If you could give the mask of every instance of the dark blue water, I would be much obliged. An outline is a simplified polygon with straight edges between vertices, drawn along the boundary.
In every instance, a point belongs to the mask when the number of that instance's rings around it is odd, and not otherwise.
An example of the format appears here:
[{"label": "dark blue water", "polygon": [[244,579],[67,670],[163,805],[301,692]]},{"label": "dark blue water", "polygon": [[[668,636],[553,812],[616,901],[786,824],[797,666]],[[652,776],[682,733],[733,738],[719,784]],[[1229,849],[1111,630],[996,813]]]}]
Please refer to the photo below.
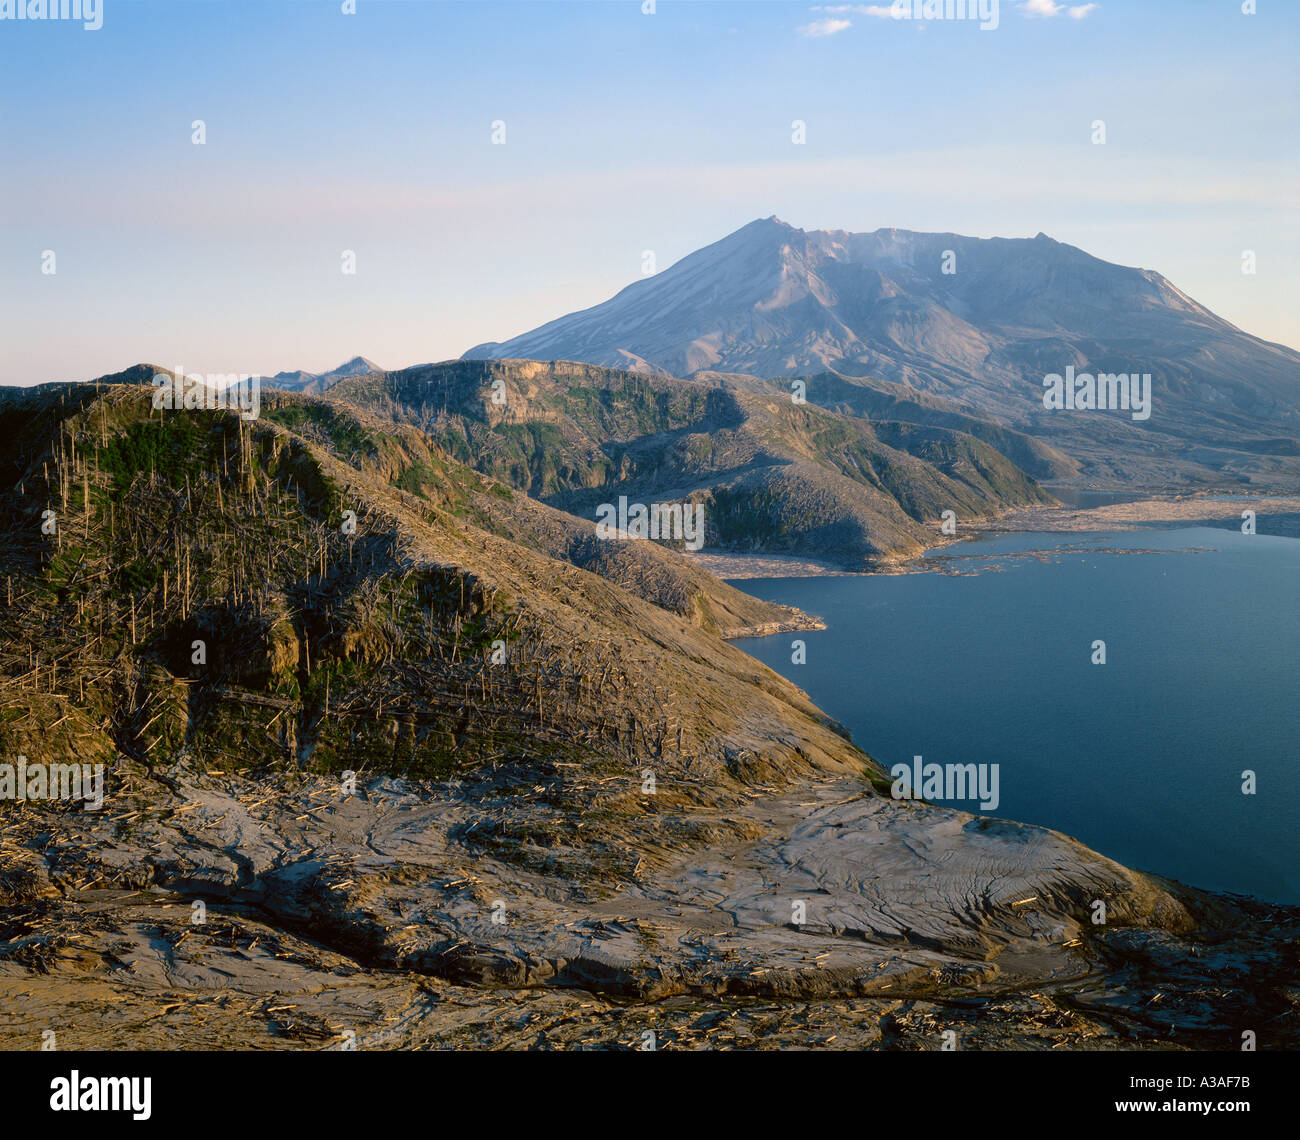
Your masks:
[{"label": "dark blue water", "polygon": [[[736,644],[803,688],[826,711],[851,729],[855,741],[888,768],[920,754],[927,763],[998,763],[1001,801],[994,814],[1060,829],[1124,864],[1210,889],[1247,893],[1276,901],[1300,902],[1300,540],[1207,527],[1099,535],[1018,534],[958,544],[926,559],[962,572],[832,578],[737,580],[735,585],[757,596],[797,606],[828,621],[828,630],[743,640]],[[791,641],[806,641],[807,664],[791,664]],[[1093,641],[1105,640],[1107,664],[1092,665]],[[1245,769],[1256,773],[1256,795],[1241,794]]]}]

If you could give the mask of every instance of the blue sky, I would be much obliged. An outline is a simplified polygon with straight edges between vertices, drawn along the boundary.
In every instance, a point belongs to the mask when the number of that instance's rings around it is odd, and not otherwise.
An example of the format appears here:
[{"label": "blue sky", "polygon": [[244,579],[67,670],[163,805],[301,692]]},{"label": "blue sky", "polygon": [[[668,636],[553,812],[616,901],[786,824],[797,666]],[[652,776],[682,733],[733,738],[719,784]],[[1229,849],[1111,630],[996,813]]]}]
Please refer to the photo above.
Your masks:
[{"label": "blue sky", "polygon": [[[336,0],[104,0],[99,31],[61,22],[0,20],[0,383],[87,378],[143,361],[207,372],[326,369],[359,352],[390,368],[455,356],[479,341],[505,338],[608,296],[640,275],[643,251],[653,250],[659,268],[757,218],[774,214],[802,228],[943,230],[983,236],[1048,234],[1112,261],[1160,270],[1186,292],[1250,332],[1299,347],[1300,2],[1258,0],[1258,13],[1244,16],[1240,0],[1106,0],[1077,15],[1052,0],[1002,0],[996,31],[969,21],[899,21],[872,14],[870,6],[755,0],[659,0],[650,16],[639,1],[358,0],[352,15]],[[1245,249],[1257,251],[1257,275],[1240,272]],[[341,273],[341,251],[356,251],[356,275]],[[206,122],[206,145],[190,142],[194,119]],[[806,145],[791,143],[793,120],[806,122]],[[506,145],[491,143],[493,121],[505,120]],[[1091,143],[1095,119],[1106,121],[1106,145]],[[42,274],[42,251],[55,251],[57,273]]]}]

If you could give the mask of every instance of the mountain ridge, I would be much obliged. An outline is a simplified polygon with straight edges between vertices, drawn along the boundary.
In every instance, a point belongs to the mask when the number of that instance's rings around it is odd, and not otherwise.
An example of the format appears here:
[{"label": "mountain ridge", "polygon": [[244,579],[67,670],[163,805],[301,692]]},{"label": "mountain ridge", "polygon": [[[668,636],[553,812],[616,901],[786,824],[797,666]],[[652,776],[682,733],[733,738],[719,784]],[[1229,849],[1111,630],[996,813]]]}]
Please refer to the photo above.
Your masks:
[{"label": "mountain ridge", "polygon": [[[1030,476],[989,443],[935,415],[931,424],[868,420],[806,403],[753,378],[723,376],[682,379],[565,362],[463,360],[341,380],[329,396],[423,432],[450,456],[549,505],[582,518],[623,494],[643,503],[684,501],[705,505],[706,546],[725,549],[803,554],[860,569],[918,555],[936,541],[938,519],[949,509],[962,521],[994,516],[1007,508],[1055,502]],[[1027,456],[1050,466],[1051,452],[1024,441]]]},{"label": "mountain ridge", "polygon": [[[1290,452],[1291,437],[1300,435],[1300,353],[1246,333],[1193,299],[1154,270],[1118,266],[1040,233],[1036,238],[978,238],[892,229],[863,232],[797,229],[773,217],[757,220],[598,303],[507,340],[474,345],[461,358],[569,360],[686,377],[705,372],[741,373],[771,379],[831,373],[888,382],[952,402],[966,414],[989,419],[1055,447],[1080,464],[1082,478],[1099,483],[1141,482],[1144,486],[1264,483],[1300,476]],[[1058,415],[1043,407],[1043,378],[1071,367],[1078,372],[1151,373],[1155,415],[1140,425],[1120,414]],[[1273,452],[1259,442],[1265,436],[1285,439]]]}]

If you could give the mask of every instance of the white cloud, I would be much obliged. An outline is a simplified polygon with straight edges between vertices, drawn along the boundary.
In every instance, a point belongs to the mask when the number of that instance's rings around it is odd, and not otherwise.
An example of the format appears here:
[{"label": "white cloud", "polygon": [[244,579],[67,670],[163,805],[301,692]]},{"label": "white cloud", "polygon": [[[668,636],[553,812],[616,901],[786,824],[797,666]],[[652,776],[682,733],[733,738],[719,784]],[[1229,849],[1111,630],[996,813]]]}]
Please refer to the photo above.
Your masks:
[{"label": "white cloud", "polygon": [[810,38],[829,37],[845,30],[851,26],[851,21],[840,19],[827,18],[810,23],[797,29],[800,35]]},{"label": "white cloud", "polygon": [[[1020,0],[1018,5],[1023,15],[1029,18],[1048,18],[1063,14],[1075,20],[1081,20],[1100,7],[1096,2],[1089,2],[1068,5],[1058,0]],[[841,3],[811,6],[811,11],[829,16],[842,15],[861,15],[879,18],[891,18],[895,16],[892,4],[859,4]],[[800,33],[809,35],[834,34],[843,28],[822,32],[808,30],[823,24],[833,24],[839,21],[824,20],[800,29]],[[911,8],[910,2],[906,7],[910,14]]]},{"label": "white cloud", "polygon": [[814,12],[823,12],[829,14],[853,14],[870,16],[878,18],[893,18],[893,12],[890,5],[874,4],[836,4],[834,5],[815,5],[810,10]]}]

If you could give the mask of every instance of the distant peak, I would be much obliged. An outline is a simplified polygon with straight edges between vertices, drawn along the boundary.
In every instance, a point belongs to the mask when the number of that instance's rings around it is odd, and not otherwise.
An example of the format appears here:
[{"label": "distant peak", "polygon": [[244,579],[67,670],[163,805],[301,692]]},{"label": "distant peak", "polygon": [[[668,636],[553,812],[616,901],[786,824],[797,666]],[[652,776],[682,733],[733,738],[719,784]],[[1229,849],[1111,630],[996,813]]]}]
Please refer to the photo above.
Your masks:
[{"label": "distant peak", "polygon": [[799,232],[796,227],[784,221],[775,215],[757,219],[744,226],[741,230],[750,230],[759,228],[768,229],[779,229],[791,232]]},{"label": "distant peak", "polygon": [[338,372],[346,370],[352,371],[363,369],[368,372],[384,371],[381,367],[363,356],[356,355],[331,371]]}]

